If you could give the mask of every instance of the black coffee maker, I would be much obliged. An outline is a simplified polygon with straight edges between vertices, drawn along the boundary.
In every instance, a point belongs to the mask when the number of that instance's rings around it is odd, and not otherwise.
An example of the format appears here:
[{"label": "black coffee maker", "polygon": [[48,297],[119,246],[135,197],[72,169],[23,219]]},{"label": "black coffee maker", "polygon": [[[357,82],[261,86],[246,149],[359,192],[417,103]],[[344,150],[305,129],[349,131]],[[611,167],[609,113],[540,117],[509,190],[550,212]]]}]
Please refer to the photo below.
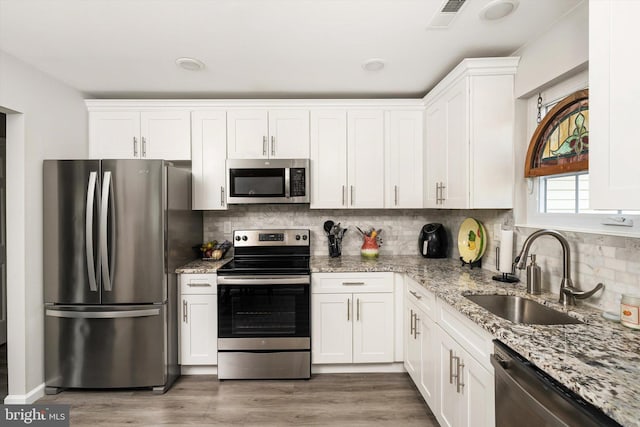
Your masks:
[{"label": "black coffee maker", "polygon": [[419,236],[418,244],[420,253],[423,257],[430,258],[446,258],[448,250],[448,242],[446,230],[442,224],[436,223],[431,223],[423,226]]}]

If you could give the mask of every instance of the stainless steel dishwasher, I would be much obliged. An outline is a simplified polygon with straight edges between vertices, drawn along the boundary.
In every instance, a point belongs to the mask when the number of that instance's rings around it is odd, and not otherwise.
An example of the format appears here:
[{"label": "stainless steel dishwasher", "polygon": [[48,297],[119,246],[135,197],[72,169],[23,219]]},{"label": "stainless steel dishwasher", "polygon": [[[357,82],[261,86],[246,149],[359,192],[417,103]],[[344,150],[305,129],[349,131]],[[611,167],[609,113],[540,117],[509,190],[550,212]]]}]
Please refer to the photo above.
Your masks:
[{"label": "stainless steel dishwasher", "polygon": [[494,339],[494,353],[491,357],[491,362],[495,370],[495,391],[496,427],[509,427],[574,426],[586,427],[595,426],[621,426],[617,422],[605,415],[602,411],[586,401],[559,383],[519,354],[499,341]]}]

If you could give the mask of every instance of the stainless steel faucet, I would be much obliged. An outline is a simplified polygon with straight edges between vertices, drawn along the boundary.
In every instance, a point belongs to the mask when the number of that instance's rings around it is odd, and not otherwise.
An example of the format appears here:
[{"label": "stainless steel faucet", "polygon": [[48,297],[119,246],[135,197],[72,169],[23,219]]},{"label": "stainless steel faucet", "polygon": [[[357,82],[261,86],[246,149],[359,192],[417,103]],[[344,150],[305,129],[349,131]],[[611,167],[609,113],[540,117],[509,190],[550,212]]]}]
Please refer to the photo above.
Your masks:
[{"label": "stainless steel faucet", "polygon": [[562,247],[563,257],[563,275],[560,287],[560,291],[559,302],[564,306],[571,305],[575,305],[577,299],[584,299],[588,298],[604,287],[603,283],[598,283],[596,287],[589,291],[581,291],[574,287],[571,277],[570,267],[570,247],[568,242],[564,236],[555,230],[544,229],[536,231],[527,237],[524,243],[520,253],[515,259],[516,267],[521,270],[525,268],[529,250],[531,245],[537,238],[545,235],[555,237],[560,243]]}]

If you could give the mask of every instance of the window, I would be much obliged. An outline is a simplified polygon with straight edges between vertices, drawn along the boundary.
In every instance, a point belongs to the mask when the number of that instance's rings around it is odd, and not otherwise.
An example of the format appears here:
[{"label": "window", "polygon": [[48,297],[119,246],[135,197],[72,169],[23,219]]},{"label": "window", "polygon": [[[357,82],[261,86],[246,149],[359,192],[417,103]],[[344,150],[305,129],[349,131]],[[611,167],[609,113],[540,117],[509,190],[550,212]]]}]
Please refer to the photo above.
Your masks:
[{"label": "window", "polygon": [[[570,107],[562,103],[569,97],[584,90],[588,83],[588,72],[584,71],[546,89],[542,94],[543,102],[538,103],[538,93],[527,100],[527,134],[532,136],[525,163],[525,171],[534,172],[528,174],[526,196],[526,215],[516,208],[516,221],[521,225],[539,228],[551,228],[576,231],[587,231],[608,234],[637,236],[640,232],[640,211],[594,210],[589,207],[589,181],[588,160],[581,168],[573,169],[577,165],[570,165],[568,170],[561,164],[578,163],[570,158],[581,160],[571,148],[576,147],[576,142],[586,142],[586,150],[579,150],[583,154],[588,154],[589,133],[588,110],[584,110],[581,105]],[[538,136],[538,143],[535,162],[532,162],[533,150],[533,136]],[[543,131],[536,119],[540,112],[540,125],[545,120],[548,125]],[[585,120],[577,119],[581,113]],[[564,112],[558,113],[564,107]]]}]

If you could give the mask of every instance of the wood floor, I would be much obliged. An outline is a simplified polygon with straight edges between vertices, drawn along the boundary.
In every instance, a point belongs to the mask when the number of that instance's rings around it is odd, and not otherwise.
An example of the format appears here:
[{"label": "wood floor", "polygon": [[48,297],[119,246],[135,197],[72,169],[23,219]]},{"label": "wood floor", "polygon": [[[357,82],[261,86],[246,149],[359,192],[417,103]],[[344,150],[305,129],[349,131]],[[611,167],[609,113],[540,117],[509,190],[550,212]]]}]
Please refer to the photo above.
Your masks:
[{"label": "wood floor", "polygon": [[308,381],[229,381],[219,382],[215,376],[182,376],[165,395],[154,395],[148,390],[122,391],[65,391],[57,395],[44,397],[36,403],[62,403],[71,404],[71,426],[111,426],[126,425],[147,426],[168,425],[181,426],[190,425],[291,426],[295,425],[334,426],[438,426],[437,422],[407,374],[401,373],[379,374],[318,374]]}]

